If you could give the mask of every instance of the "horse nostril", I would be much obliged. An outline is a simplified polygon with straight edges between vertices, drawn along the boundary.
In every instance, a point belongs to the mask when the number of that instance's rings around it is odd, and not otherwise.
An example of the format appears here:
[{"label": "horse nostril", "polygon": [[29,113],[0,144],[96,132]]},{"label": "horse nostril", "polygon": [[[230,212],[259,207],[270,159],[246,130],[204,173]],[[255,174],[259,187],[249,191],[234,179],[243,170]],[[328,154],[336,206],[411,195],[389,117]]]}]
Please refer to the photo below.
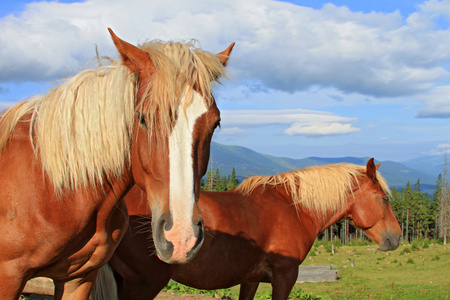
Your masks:
[{"label": "horse nostril", "polygon": [[169,261],[172,256],[174,250],[174,246],[171,241],[168,241],[165,236],[165,232],[166,232],[172,228],[173,224],[172,220],[171,220],[170,216],[164,214],[160,216],[160,217],[156,223],[155,229],[153,232],[153,238],[156,249],[159,257],[164,261]]},{"label": "horse nostril", "polygon": [[173,223],[171,218],[165,215],[162,215],[160,219],[160,228],[163,228],[165,232],[166,231],[170,231],[173,226]]},{"label": "horse nostril", "polygon": [[204,227],[203,220],[202,220],[198,222],[197,226],[198,230],[196,236],[198,240],[198,241],[202,241],[203,239],[204,231]]}]

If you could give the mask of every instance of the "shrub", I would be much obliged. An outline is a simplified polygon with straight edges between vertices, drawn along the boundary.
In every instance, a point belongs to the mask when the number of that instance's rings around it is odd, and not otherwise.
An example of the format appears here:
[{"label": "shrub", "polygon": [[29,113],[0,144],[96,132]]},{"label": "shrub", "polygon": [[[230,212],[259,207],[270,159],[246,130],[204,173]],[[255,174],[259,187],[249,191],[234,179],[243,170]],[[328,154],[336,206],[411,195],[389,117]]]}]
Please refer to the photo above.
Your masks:
[{"label": "shrub", "polygon": [[360,240],[356,239],[358,240],[352,240],[352,242],[350,243],[345,244],[348,246],[370,246],[368,245],[372,246],[377,244],[369,240]]},{"label": "shrub", "polygon": [[412,252],[410,248],[404,248],[400,253],[400,255],[405,255],[407,253],[411,253]]},{"label": "shrub", "polygon": [[411,250],[415,251],[420,250],[421,242],[418,240],[416,240],[412,243]]},{"label": "shrub", "polygon": [[176,282],[170,281],[164,289],[165,290],[169,290],[176,294],[200,294],[207,295],[213,297],[217,295],[219,295],[221,300],[222,299],[229,299],[236,298],[236,295],[233,294],[230,289],[210,290],[201,290],[192,288],[181,284]]}]

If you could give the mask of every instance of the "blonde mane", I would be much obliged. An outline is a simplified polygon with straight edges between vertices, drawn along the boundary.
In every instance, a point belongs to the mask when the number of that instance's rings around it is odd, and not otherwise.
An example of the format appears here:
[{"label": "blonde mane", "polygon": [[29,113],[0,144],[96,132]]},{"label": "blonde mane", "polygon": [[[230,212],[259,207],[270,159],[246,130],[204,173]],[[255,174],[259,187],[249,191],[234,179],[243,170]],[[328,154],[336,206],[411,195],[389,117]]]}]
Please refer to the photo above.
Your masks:
[{"label": "blonde mane", "polygon": [[[237,192],[247,195],[253,192],[255,188],[260,187],[283,185],[290,194],[295,205],[300,205],[309,210],[323,213],[329,211],[336,211],[344,206],[349,196],[353,193],[353,189],[358,183],[357,177],[364,176],[367,167],[344,163],[319,166],[312,166],[307,168],[270,176],[256,176],[245,179],[236,189]],[[390,195],[389,187],[383,177],[377,171],[377,178],[383,191]]]},{"label": "blonde mane", "polygon": [[[209,106],[212,102],[211,81],[225,74],[224,66],[214,54],[193,48],[192,43],[163,43],[159,41],[146,43],[138,47],[149,54],[155,68],[155,73],[148,82],[139,82],[139,78],[122,65],[121,60],[109,60],[108,65],[85,70],[51,89],[48,93],[20,103],[6,110],[0,120],[0,153],[6,149],[9,140],[18,122],[30,122],[29,136],[35,153],[40,159],[44,171],[49,177],[57,190],[77,188],[103,182],[106,176],[114,178],[122,175],[131,158],[131,141],[133,134],[134,115],[136,110],[144,114],[151,131],[162,130],[163,136],[168,136],[180,106],[184,109],[189,103],[189,99],[184,103],[180,102],[183,95],[190,95],[193,89],[200,92]],[[145,86],[145,92],[140,99],[146,99],[137,104],[136,93],[140,84]],[[153,126],[156,118],[160,121],[159,127]]]}]

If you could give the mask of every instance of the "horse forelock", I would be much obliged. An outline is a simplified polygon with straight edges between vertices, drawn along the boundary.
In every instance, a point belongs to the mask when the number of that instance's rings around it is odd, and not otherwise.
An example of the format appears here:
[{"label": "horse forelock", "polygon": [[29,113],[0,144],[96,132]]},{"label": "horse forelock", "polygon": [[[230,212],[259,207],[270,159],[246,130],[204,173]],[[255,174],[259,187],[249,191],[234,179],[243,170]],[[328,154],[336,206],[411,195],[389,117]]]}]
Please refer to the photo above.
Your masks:
[{"label": "horse forelock", "polygon": [[[207,107],[210,107],[214,102],[211,90],[211,82],[215,81],[220,77],[226,76],[226,72],[225,68],[216,55],[195,47],[196,41],[193,40],[186,43],[176,42],[162,42],[157,40],[143,43],[139,47],[148,54],[156,70],[148,82],[144,83],[145,90],[141,99],[143,99],[140,109],[143,114],[149,119],[154,115],[159,113],[159,122],[157,130],[162,130],[164,136],[168,136],[174,124],[178,113],[185,113],[186,109],[192,101],[193,92],[196,91],[202,95]],[[151,122],[149,130],[153,132],[153,128],[155,124]]]},{"label": "horse forelock", "polygon": [[179,109],[185,110],[190,103],[193,89],[201,93],[208,107],[214,102],[211,91],[211,82],[225,75],[225,68],[214,54],[194,48],[192,44],[152,41],[139,46],[150,56],[156,71],[147,83],[143,83],[123,65],[120,60],[110,60],[108,65],[85,70],[51,89],[47,94],[24,101],[6,110],[0,120],[0,153],[5,149],[17,123],[27,114],[32,114],[30,128],[30,137],[35,154],[40,158],[44,170],[57,190],[70,189],[103,182],[105,176],[119,177],[131,159],[131,141],[133,134],[133,123],[136,106],[136,94],[139,85],[146,85],[139,109],[152,120],[158,114],[162,126],[154,129],[162,131],[164,136],[168,136],[173,125],[173,121]]},{"label": "horse forelock", "polygon": [[[366,167],[345,163],[339,163],[320,166],[313,166],[302,169],[269,176],[256,176],[245,179],[237,188],[238,192],[248,195],[254,191],[257,187],[276,186],[283,186],[292,198],[293,203],[297,206],[300,205],[305,209],[322,213],[330,211],[336,211],[345,206],[348,198],[352,196],[354,187],[359,187],[359,178],[365,174]],[[388,194],[390,193],[389,188],[384,178],[377,172],[377,179],[383,191]]]}]

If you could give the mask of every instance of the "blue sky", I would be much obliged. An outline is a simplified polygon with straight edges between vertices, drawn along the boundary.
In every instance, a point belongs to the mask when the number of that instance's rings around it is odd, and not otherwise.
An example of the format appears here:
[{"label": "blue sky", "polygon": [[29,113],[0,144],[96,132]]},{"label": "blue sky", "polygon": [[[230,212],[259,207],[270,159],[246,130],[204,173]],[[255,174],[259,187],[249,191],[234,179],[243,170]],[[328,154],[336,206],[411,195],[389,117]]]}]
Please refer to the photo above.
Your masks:
[{"label": "blue sky", "polygon": [[150,1],[134,0],[43,1],[3,0],[0,9],[0,110],[37,93],[43,93],[60,78],[72,76],[93,62],[96,44],[101,55],[117,56],[106,28],[110,27],[122,38],[134,44],[151,39],[174,40],[197,39],[203,49],[219,53],[232,42],[236,42],[229,68],[229,78],[213,88],[222,116],[222,129],[215,132],[214,142],[244,146],[266,154],[296,158],[312,156],[332,157],[353,156],[400,161],[427,155],[441,155],[450,142],[450,0],[414,1],[410,0],[380,1],[304,1],[240,0],[216,1],[154,0]]}]

